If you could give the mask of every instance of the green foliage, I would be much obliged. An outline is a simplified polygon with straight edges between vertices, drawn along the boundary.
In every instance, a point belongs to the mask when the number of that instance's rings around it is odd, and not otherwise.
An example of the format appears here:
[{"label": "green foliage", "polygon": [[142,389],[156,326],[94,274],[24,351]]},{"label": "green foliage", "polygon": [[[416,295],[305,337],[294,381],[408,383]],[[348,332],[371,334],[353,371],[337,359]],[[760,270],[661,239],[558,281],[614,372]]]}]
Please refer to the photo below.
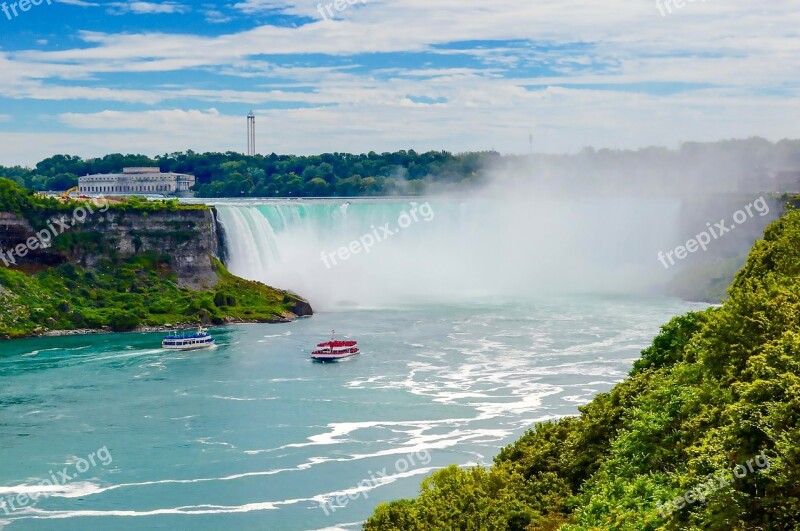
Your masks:
[{"label": "green foliage", "polygon": [[145,166],[160,167],[161,171],[193,174],[197,179],[196,192],[199,197],[309,197],[334,196],[420,195],[427,190],[461,189],[481,182],[486,176],[490,167],[500,156],[494,152],[467,153],[455,155],[444,151],[420,153],[411,150],[379,154],[372,152],[367,154],[329,153],[313,156],[275,155],[250,157],[234,152],[201,154],[192,152],[167,154],[153,159],[139,155],[112,154],[102,158],[86,160],[70,155],[57,155],[39,162],[34,169],[0,167],[0,176],[4,175],[33,190],[65,190],[77,183],[77,175],[119,172],[125,167]]},{"label": "green foliage", "polygon": [[215,306],[220,307],[230,307],[237,306],[236,297],[227,292],[217,291],[214,296],[214,302]]},{"label": "green foliage", "polygon": [[[0,178],[0,211],[14,214],[27,219],[36,230],[45,228],[52,219],[64,216],[70,221],[76,208],[83,207],[89,212],[101,213],[107,211],[123,215],[129,213],[143,214],[166,211],[208,210],[208,206],[200,204],[180,204],[177,199],[149,201],[143,198],[132,197],[107,204],[97,203],[90,200],[77,200],[61,201],[55,198],[42,196],[24,188],[12,180]],[[95,249],[102,248],[103,236],[102,232],[90,232],[78,233],[66,232],[56,239],[54,245],[56,249],[67,250],[80,248],[87,249]],[[177,238],[185,240],[190,232],[177,230],[172,234]]]},{"label": "green foliage", "polygon": [[127,332],[136,329],[141,323],[140,317],[130,312],[114,310],[110,315],[108,322],[112,330],[116,332]]},{"label": "green foliage", "polygon": [[[624,382],[580,409],[580,416],[539,424],[498,454],[491,469],[443,469],[424,481],[418,498],[380,505],[363,527],[368,530],[476,529],[651,530],[669,529],[718,530],[797,529],[800,510],[800,314],[800,211],[792,210],[766,230],[764,240],[757,243],[729,291],[729,299],[721,308],[679,316],[665,325]],[[707,483],[711,477],[726,477],[730,484],[718,484],[703,498],[669,512],[662,504]],[[732,471],[763,453],[770,458],[770,466],[736,478]]]},{"label": "green foliage", "polygon": [[0,178],[0,211],[14,214],[28,219],[34,228],[39,229],[45,227],[48,220],[54,216],[69,213],[75,208],[60,202],[53,198],[38,196],[33,192],[22,187],[17,183],[8,179]]},{"label": "green foliage", "polygon": [[[66,190],[78,175],[119,172],[125,167],[158,167],[165,172],[187,173],[197,176],[196,192],[201,197],[279,197],[410,195],[462,190],[485,183],[490,173],[501,175],[529,175],[533,178],[556,179],[563,175],[572,182],[561,184],[564,190],[579,186],[585,194],[604,194],[610,189],[645,190],[670,194],[676,186],[675,181],[662,176],[673,173],[686,173],[686,167],[720,166],[720,162],[740,165],[745,172],[763,176],[757,189],[772,190],[779,178],[770,178],[759,169],[764,166],[781,166],[781,161],[796,160],[800,142],[787,140],[774,143],[758,138],[710,143],[687,142],[677,150],[650,148],[633,151],[587,148],[571,155],[501,155],[494,151],[453,154],[445,151],[418,153],[413,150],[367,154],[327,153],[311,156],[280,155],[276,154],[249,156],[234,152],[197,153],[190,151],[166,154],[152,158],[137,154],[110,154],[100,158],[84,160],[77,156],[56,155],[39,162],[34,168],[0,167],[0,174],[32,190]],[[704,178],[703,183],[711,194],[729,189],[729,178],[725,171]],[[602,177],[591,178],[586,175],[594,173]],[[694,182],[694,177],[689,175],[686,182]],[[622,166],[628,171],[618,172]]]},{"label": "green foliage", "polygon": [[485,181],[490,167],[500,156],[493,152],[469,153],[456,155],[446,152],[417,153],[410,150],[379,154],[372,152],[366,154],[330,153],[314,156],[275,155],[247,157],[236,153],[177,154],[167,155],[159,159],[162,168],[194,174],[197,178],[196,192],[199,197],[290,197],[420,195],[428,191],[463,189]]},{"label": "green foliage", "polygon": [[[53,241],[52,247],[63,257],[88,252],[107,257],[96,270],[82,268],[69,262],[31,274],[0,268],[0,303],[5,308],[0,314],[0,337],[20,337],[43,331],[82,328],[106,328],[116,331],[129,331],[141,326],[205,322],[218,324],[233,320],[272,321],[286,317],[294,301],[284,299],[284,293],[262,285],[231,276],[220,263],[215,264],[220,281],[214,291],[196,292],[178,287],[170,267],[171,256],[143,253],[123,261],[116,255],[113,243],[102,228],[105,219],[97,218],[97,227],[65,232]],[[34,194],[8,179],[0,179],[0,211],[13,213],[28,219],[35,228],[42,227],[54,216],[71,216],[74,209],[87,202],[63,201]],[[176,201],[148,201],[134,197],[126,201],[111,204],[109,210],[116,216],[181,209],[207,209],[205,205],[181,205]],[[174,230],[160,231],[132,231],[134,246],[140,247],[145,238],[170,239],[179,244],[192,240],[198,234],[190,229],[192,222],[164,222]]]},{"label": "green foliage", "polygon": [[154,200],[143,197],[136,196],[132,196],[121,200],[116,200],[109,204],[109,209],[118,213],[132,212],[139,213],[146,217],[150,213],[165,211],[170,212],[180,210],[184,211],[189,210],[207,210],[208,206],[201,204],[182,204],[177,198],[158,200]]},{"label": "green foliage", "polygon": [[[114,331],[130,331],[142,325],[153,326],[206,323],[219,324],[230,321],[275,321],[287,317],[294,301],[284,293],[259,283],[247,281],[231,275],[219,261],[215,263],[219,281],[214,290],[196,291],[178,287],[170,270],[156,254],[147,253],[122,262],[105,261],[96,271],[82,268],[69,263],[31,275],[0,267],[0,302],[5,310],[0,313],[0,337],[22,337],[35,332],[87,328],[107,328]],[[214,301],[225,302],[219,307]]]},{"label": "green foliage", "polygon": [[692,337],[698,332],[713,310],[709,310],[705,312],[693,312],[673,318],[668,324],[663,326],[658,336],[654,339],[653,344],[642,352],[642,357],[634,363],[634,374],[650,369],[657,369],[672,366],[685,359],[685,348]]}]

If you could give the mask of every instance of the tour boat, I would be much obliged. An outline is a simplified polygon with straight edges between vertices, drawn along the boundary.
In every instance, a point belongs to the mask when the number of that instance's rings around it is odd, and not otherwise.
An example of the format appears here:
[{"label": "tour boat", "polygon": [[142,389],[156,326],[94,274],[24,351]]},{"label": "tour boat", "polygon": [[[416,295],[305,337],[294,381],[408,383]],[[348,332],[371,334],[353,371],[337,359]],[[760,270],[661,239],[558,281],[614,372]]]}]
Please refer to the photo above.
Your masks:
[{"label": "tour boat", "polygon": [[162,345],[162,349],[186,351],[210,348],[215,346],[215,338],[209,334],[207,330],[201,326],[196,333],[180,333],[175,332],[163,338]]},{"label": "tour boat", "polygon": [[332,331],[332,336],[330,342],[321,343],[317,345],[318,349],[312,352],[312,360],[323,362],[337,361],[358,355],[360,352],[356,341],[337,341],[334,339],[335,331]]}]

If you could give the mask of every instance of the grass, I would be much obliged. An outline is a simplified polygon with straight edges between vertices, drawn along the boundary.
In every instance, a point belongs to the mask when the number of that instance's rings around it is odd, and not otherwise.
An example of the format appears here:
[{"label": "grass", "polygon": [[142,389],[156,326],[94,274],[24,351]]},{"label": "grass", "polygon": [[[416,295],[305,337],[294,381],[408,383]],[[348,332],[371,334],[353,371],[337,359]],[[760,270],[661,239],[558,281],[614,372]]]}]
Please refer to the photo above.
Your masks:
[{"label": "grass", "polygon": [[72,264],[65,264],[30,274],[0,267],[0,302],[5,310],[0,313],[0,337],[19,338],[55,330],[90,329],[108,329],[114,331],[129,331],[141,326],[189,325],[200,323],[217,324],[240,321],[261,322],[277,321],[291,316],[292,297],[283,292],[262,284],[241,279],[230,274],[219,261],[214,264],[219,280],[218,285],[212,290],[195,291],[179,287],[169,265],[169,257],[148,253],[135,258],[115,263],[104,261],[97,270],[84,269]]}]

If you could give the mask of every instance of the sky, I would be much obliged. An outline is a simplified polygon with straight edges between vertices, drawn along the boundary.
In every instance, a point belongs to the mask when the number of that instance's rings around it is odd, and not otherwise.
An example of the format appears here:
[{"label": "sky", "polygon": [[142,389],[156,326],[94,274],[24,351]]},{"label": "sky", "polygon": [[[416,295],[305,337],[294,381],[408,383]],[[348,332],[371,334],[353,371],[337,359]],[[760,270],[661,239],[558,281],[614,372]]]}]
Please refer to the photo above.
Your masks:
[{"label": "sky", "polygon": [[337,5],[310,0],[245,0],[237,2],[46,0],[7,1],[0,5],[0,165],[31,165],[55,153],[93,157],[111,153],[165,154],[180,151],[246,151],[246,114],[252,109],[257,117],[257,152],[287,154],[413,150],[529,152],[529,134],[536,152],[568,153],[585,147],[631,149],[653,145],[677,147],[680,143],[760,136],[774,141],[800,137],[800,0],[494,0],[487,2],[456,0],[338,0]]}]

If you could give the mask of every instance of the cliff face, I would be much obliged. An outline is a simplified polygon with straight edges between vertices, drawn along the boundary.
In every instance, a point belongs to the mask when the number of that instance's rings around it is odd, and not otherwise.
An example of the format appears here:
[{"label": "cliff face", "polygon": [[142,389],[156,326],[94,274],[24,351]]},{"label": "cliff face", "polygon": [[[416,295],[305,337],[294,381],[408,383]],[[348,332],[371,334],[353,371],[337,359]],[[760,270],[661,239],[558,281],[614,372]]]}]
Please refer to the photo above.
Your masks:
[{"label": "cliff face", "polygon": [[[179,286],[194,289],[208,289],[217,285],[217,277],[212,266],[211,258],[218,256],[217,241],[215,235],[214,218],[212,210],[173,211],[163,211],[152,213],[117,213],[110,210],[102,218],[98,218],[98,226],[92,227],[91,222],[86,224],[86,230],[101,230],[105,240],[110,247],[112,252],[123,258],[131,257],[143,252],[153,251],[170,257],[170,267],[177,274]],[[81,265],[94,266],[103,256],[87,252],[79,247],[72,251],[78,253],[75,257]]]},{"label": "cliff face", "polygon": [[[214,215],[212,209],[145,212],[133,212],[110,209],[105,212],[94,212],[81,223],[68,219],[69,228],[53,237],[49,247],[41,249],[41,238],[27,220],[13,214],[0,213],[0,251],[4,252],[2,260],[12,267],[24,268],[39,265],[54,265],[70,262],[86,267],[96,267],[102,260],[131,257],[150,251],[169,258],[169,266],[177,276],[179,286],[197,290],[214,288],[218,281],[211,259],[219,255]],[[7,251],[18,248],[22,251],[9,255]],[[58,233],[64,226],[54,225]]]},{"label": "cliff face", "polygon": [[152,202],[134,198],[98,198],[90,200],[67,201],[41,196],[20,187],[10,179],[0,179],[0,338],[17,338],[35,335],[61,334],[67,331],[122,331],[168,329],[230,323],[266,323],[285,322],[314,312],[307,301],[291,293],[232,275],[218,259],[220,245],[214,210],[203,205],[180,205],[176,201]]},{"label": "cliff face", "polygon": [[[717,303],[724,299],[728,288],[737,272],[743,265],[753,242],[759,239],[767,225],[780,217],[785,211],[787,199],[774,194],[752,195],[700,196],[683,200],[678,229],[680,235],[677,241],[684,242],[696,238],[701,231],[710,234],[712,228],[716,231],[706,251],[690,254],[674,268],[675,275],[666,288],[666,294],[684,299]],[[723,222],[728,232],[721,234],[717,225]],[[738,216],[738,221],[734,221],[734,216]]]}]

